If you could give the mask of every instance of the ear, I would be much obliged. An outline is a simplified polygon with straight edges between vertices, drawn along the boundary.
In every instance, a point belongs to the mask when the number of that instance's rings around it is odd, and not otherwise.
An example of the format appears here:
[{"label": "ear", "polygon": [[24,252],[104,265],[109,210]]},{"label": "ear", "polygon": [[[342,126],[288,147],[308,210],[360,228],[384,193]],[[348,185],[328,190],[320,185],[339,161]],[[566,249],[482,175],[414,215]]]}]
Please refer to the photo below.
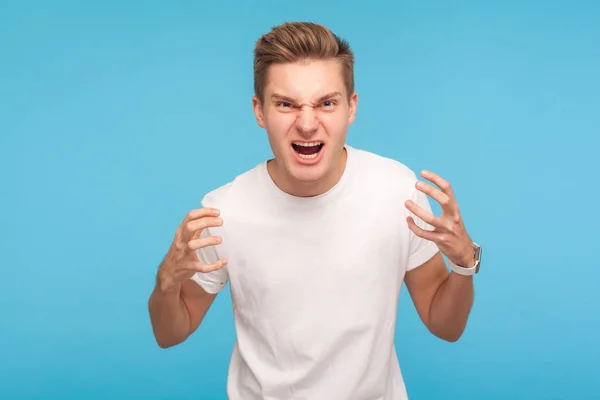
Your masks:
[{"label": "ear", "polygon": [[253,96],[252,101],[252,105],[255,116],[258,124],[260,128],[265,128],[264,115],[261,103],[258,97],[257,96]]},{"label": "ear", "polygon": [[350,98],[349,103],[349,125],[351,124],[355,121],[355,117],[358,103],[358,96],[356,92],[354,92]]}]

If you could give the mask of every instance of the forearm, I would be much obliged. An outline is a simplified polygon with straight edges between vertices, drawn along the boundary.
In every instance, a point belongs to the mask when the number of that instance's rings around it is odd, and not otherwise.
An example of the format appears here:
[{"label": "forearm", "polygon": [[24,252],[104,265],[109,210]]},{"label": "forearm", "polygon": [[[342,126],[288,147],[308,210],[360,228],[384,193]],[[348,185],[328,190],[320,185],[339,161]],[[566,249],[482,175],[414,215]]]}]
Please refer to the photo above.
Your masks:
[{"label": "forearm", "polygon": [[160,347],[165,348],[181,343],[188,337],[190,330],[190,318],[185,304],[181,296],[181,287],[172,288],[168,290],[163,290],[157,284],[150,297],[148,304],[149,312],[153,331],[157,342]]},{"label": "forearm", "polygon": [[454,273],[450,273],[447,278],[439,287],[432,301],[429,316],[429,329],[437,336],[448,341],[454,341],[458,340],[464,331],[474,299],[474,288],[472,276],[464,276]]}]

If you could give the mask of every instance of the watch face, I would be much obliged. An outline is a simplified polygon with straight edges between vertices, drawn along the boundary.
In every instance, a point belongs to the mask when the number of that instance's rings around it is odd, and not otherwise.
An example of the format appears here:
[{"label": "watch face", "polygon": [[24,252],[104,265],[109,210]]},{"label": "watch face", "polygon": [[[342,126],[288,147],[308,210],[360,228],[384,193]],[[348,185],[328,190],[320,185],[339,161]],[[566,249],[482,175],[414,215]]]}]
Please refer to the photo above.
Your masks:
[{"label": "watch face", "polygon": [[473,243],[475,255],[476,263],[477,263],[476,272],[479,272],[479,270],[481,263],[481,251],[482,253],[481,246],[480,246],[475,243]]}]

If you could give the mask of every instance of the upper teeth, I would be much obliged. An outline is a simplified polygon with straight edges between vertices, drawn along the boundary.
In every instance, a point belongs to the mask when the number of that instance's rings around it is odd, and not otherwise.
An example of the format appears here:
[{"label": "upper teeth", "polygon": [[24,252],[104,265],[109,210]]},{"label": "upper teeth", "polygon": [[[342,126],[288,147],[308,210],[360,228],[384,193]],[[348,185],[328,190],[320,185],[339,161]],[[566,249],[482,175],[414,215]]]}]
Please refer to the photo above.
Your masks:
[{"label": "upper teeth", "polygon": [[294,142],[294,144],[299,146],[310,147],[317,146],[322,144],[322,142],[307,142],[309,143],[303,142]]}]

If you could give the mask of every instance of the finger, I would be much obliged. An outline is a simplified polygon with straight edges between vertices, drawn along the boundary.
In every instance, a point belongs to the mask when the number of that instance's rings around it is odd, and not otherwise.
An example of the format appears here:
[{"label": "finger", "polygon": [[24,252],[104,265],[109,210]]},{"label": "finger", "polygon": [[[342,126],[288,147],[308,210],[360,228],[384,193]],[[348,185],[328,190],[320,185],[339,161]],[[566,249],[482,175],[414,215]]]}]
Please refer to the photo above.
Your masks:
[{"label": "finger", "polygon": [[189,211],[184,218],[177,230],[177,234],[182,236],[185,241],[189,240],[195,233],[195,231],[191,231],[187,228],[188,224],[200,218],[209,217],[215,217],[219,216],[220,212],[218,209],[204,207],[202,208],[194,209]]},{"label": "finger", "polygon": [[193,262],[189,263],[187,269],[190,270],[203,273],[207,273],[215,271],[221,269],[227,265],[227,259],[221,259],[211,264],[206,264],[199,261],[197,262]]},{"label": "finger", "polygon": [[421,207],[412,201],[408,199],[405,204],[408,210],[409,210],[423,221],[436,228],[444,228],[443,220],[426,211]]},{"label": "finger", "polygon": [[416,224],[413,218],[409,216],[409,217],[406,218],[410,230],[416,235],[424,239],[436,242],[439,238],[439,234],[435,232],[431,231],[425,230],[416,225]]},{"label": "finger", "polygon": [[220,217],[207,216],[195,219],[185,223],[183,231],[183,239],[186,241],[197,238],[200,232],[205,229],[211,227],[216,227],[221,226],[223,222]]},{"label": "finger", "polygon": [[202,248],[210,246],[214,246],[218,245],[222,243],[222,237],[218,236],[210,236],[199,239],[193,239],[188,242],[188,249],[192,251]]},{"label": "finger", "polygon": [[453,199],[455,197],[451,187],[450,183],[436,174],[430,171],[424,170],[420,173],[422,177],[432,182],[441,189],[441,191]]},{"label": "finger", "polygon": [[420,191],[426,194],[439,203],[442,208],[444,212],[448,213],[455,214],[457,210],[454,199],[433,186],[421,181],[417,181],[415,187]]},{"label": "finger", "polygon": [[206,207],[195,209],[189,211],[186,215],[182,223],[186,223],[196,219],[202,218],[203,217],[212,216],[214,217],[219,216],[220,212],[218,209]]}]

